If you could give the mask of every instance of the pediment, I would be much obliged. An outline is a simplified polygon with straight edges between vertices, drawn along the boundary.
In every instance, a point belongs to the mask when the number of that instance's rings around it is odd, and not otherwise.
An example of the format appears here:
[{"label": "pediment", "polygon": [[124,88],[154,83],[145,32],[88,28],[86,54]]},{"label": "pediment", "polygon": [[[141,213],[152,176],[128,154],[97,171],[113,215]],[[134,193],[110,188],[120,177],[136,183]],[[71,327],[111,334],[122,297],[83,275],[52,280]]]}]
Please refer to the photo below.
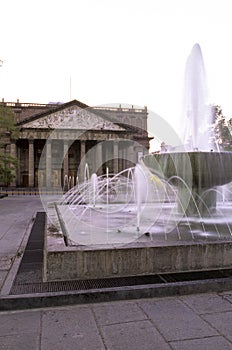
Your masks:
[{"label": "pediment", "polygon": [[88,130],[100,130],[125,131],[125,129],[112,121],[108,120],[89,109],[88,108],[84,109],[80,107],[75,105],[75,106],[65,108],[58,111],[52,112],[47,115],[43,116],[31,121],[28,121],[21,126],[22,128],[49,129],[65,129]]}]

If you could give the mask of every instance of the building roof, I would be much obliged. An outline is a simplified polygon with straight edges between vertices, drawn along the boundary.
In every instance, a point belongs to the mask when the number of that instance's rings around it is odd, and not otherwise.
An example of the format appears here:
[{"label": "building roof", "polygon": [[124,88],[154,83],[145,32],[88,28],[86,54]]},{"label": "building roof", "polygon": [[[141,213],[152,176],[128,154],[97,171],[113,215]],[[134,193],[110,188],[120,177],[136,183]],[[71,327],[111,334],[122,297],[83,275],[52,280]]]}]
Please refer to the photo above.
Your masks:
[{"label": "building roof", "polygon": [[[61,127],[62,128],[71,128],[75,129],[82,128],[82,129],[91,128],[97,130],[111,130],[124,132],[131,133],[137,133],[137,128],[120,122],[111,116],[108,116],[105,111],[102,111],[89,106],[75,99],[74,100],[58,105],[54,106],[44,111],[35,114],[16,123],[18,127],[25,128],[34,128],[53,129]],[[83,126],[86,122],[86,127]]]}]

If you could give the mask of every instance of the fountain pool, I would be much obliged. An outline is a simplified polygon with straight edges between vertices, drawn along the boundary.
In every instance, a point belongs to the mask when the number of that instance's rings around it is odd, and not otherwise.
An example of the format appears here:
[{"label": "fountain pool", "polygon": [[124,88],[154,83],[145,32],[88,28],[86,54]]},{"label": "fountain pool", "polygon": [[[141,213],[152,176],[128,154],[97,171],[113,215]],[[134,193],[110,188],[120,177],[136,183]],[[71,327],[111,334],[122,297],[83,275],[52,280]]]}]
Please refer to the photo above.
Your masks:
[{"label": "fountain pool", "polygon": [[[218,152],[212,130],[212,114],[206,100],[207,93],[203,60],[200,46],[195,44],[186,64],[185,113],[186,124],[181,151],[167,152],[160,152],[143,156],[141,163],[119,174],[109,174],[107,170],[105,176],[97,177],[95,173],[90,177],[85,167],[85,181],[71,188],[60,201],[48,208],[49,216],[57,228],[57,234],[48,230],[47,235],[45,272],[44,276],[45,280],[52,280],[82,278],[97,278],[117,276],[139,275],[168,272],[177,272],[227,268],[232,267],[232,244],[231,191],[223,187],[232,180],[232,152]],[[229,195],[225,202],[225,190]]]}]

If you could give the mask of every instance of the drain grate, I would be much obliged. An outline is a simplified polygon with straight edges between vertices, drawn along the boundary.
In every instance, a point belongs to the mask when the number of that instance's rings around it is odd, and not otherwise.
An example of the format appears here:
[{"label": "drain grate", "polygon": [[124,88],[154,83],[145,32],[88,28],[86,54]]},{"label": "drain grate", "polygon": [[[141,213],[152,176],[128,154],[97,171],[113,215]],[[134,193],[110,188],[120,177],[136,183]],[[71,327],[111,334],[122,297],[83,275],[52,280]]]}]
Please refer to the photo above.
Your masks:
[{"label": "drain grate", "polygon": [[30,283],[14,284],[11,290],[11,294],[16,295],[21,294],[44,293],[74,291],[95,289],[112,288],[130,286],[137,285],[152,284],[165,283],[157,274],[153,276],[129,277],[116,278],[94,279],[84,280],[62,281],[50,282]]},{"label": "drain grate", "polygon": [[209,280],[227,278],[232,278],[232,270],[216,270],[214,271],[208,271],[187,273],[171,274],[153,275],[130,277],[125,277],[97,279],[66,281],[47,282],[14,284],[11,290],[11,295],[27,294],[42,293],[52,293],[74,291],[82,291],[94,289],[113,288],[131,286],[145,285],[158,284],[166,284],[176,282],[182,282],[202,280]]},{"label": "drain grate", "polygon": [[23,282],[42,282],[43,253],[44,243],[44,238],[46,217],[45,212],[37,212],[37,214],[31,230],[29,238],[26,246],[24,252],[19,268],[17,275],[14,282],[13,289],[14,286]]}]

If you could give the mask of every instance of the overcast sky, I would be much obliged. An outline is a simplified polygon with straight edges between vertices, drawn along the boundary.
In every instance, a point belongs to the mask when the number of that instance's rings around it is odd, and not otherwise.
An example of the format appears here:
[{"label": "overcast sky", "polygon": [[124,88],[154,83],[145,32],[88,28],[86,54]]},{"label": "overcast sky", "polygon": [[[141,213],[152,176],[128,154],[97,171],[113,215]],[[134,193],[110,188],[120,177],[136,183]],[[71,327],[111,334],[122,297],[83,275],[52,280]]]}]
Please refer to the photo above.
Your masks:
[{"label": "overcast sky", "polygon": [[[232,95],[231,91],[232,75],[232,44],[231,40],[232,24],[231,0],[82,0],[2,0],[0,8],[0,58],[4,61],[0,71],[0,97],[8,101],[34,102],[45,103],[52,101],[66,102],[75,98],[91,106],[114,103],[124,103],[147,107],[173,125],[180,114],[185,64],[192,47],[196,42],[200,44],[204,58],[209,90],[209,102],[221,105],[227,117],[232,117]],[[155,128],[155,120],[153,116],[148,122],[151,133]]]}]

